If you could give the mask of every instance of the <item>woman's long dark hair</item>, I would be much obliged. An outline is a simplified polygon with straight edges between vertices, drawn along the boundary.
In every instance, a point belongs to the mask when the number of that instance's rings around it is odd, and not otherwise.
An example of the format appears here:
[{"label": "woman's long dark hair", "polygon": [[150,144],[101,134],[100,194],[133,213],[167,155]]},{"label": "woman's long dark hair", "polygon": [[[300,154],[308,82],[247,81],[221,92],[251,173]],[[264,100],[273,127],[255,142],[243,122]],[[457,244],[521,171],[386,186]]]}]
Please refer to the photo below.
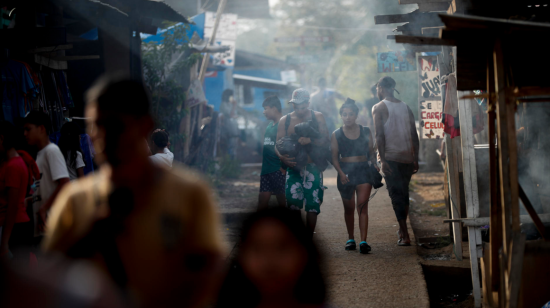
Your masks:
[{"label": "woman's long dark hair", "polygon": [[[294,289],[294,297],[300,302],[306,304],[320,305],[325,302],[326,294],[326,286],[320,266],[321,261],[315,245],[311,238],[311,232],[307,229],[298,213],[284,208],[277,207],[272,209],[263,210],[253,214],[243,223],[239,246],[246,241],[252,228],[258,223],[266,219],[274,219],[284,224],[299,242],[306,250],[308,256],[306,265]],[[238,252],[230,265],[230,269],[221,289],[216,306],[218,308],[232,307],[247,308],[255,307],[260,303],[261,297],[259,292],[253,284],[246,276],[241,266],[238,261]]]},{"label": "woman's long dark hair", "polygon": [[77,151],[84,155],[80,145],[80,139],[79,137],[82,131],[82,130],[76,123],[70,122],[66,122],[62,127],[60,133],[61,133],[58,145],[65,158],[66,161],[71,164],[69,167],[76,168]]}]

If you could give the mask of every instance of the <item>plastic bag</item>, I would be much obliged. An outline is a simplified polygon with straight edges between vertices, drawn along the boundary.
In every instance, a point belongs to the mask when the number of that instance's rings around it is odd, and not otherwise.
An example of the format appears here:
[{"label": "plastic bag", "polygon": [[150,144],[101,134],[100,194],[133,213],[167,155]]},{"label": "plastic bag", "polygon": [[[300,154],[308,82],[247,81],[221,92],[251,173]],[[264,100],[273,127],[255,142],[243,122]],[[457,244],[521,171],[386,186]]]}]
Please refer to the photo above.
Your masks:
[{"label": "plastic bag", "polygon": [[295,137],[297,136],[284,136],[284,137],[277,141],[276,143],[276,147],[279,153],[284,156],[285,155],[289,155],[289,157],[294,157],[297,153],[297,145],[301,145],[298,142],[298,138]]},{"label": "plastic bag", "polygon": [[278,151],[282,156],[287,155],[291,158],[294,158],[294,161],[297,163],[296,166],[292,167],[295,170],[299,171],[304,168],[307,164],[308,158],[308,154],[306,151],[305,147],[298,143],[298,136],[294,135],[284,137],[277,141],[276,146]]},{"label": "plastic bag", "polygon": [[300,123],[296,125],[294,127],[296,135],[299,137],[303,137],[316,139],[320,137],[320,133],[319,132],[314,126],[311,120],[308,120],[310,121]]}]

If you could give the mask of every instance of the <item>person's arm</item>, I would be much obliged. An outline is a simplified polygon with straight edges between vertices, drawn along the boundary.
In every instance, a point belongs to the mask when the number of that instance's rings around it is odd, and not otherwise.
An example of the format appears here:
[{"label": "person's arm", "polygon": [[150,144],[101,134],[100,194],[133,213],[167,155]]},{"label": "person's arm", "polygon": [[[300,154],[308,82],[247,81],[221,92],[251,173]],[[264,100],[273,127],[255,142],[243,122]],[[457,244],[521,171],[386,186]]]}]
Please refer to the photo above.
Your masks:
[{"label": "person's arm", "polygon": [[[289,155],[281,155],[278,150],[276,144],[275,147],[275,153],[284,164],[290,167],[294,167],[297,163],[293,160],[296,158],[290,158]],[[277,138],[276,136],[277,141],[278,141],[285,136],[285,125],[287,114],[280,119],[277,132]]]},{"label": "person's arm", "polygon": [[76,170],[77,174],[77,178],[80,178],[85,176],[84,172],[84,168],[82,166],[81,168],[77,168]]},{"label": "person's arm", "polygon": [[7,211],[2,229],[2,234],[0,246],[0,257],[3,257],[7,255],[9,251],[9,245],[8,245],[15,222],[17,214],[21,187],[7,187]]},{"label": "person's arm", "polygon": [[379,172],[380,170],[378,166],[377,167],[376,158],[374,145],[373,134],[372,136],[372,131],[369,130],[369,134],[368,145],[368,149],[370,154],[369,157],[371,163]]},{"label": "person's arm", "polygon": [[70,180],[67,176],[66,178],[62,178],[55,181],[57,185],[56,189],[54,191],[50,197],[48,199],[40,208],[38,212],[39,218],[42,221],[39,221],[39,230],[44,231],[45,229],[45,224],[47,220],[47,214],[50,209],[52,206],[57,196],[61,190],[66,184],[70,182]]},{"label": "person's arm", "polygon": [[331,137],[331,146],[332,160],[332,164],[340,176],[340,177],[342,184],[345,184],[349,182],[349,179],[345,173],[343,172],[339,163],[339,152],[338,143],[334,132]]},{"label": "person's arm", "polygon": [[57,196],[62,189],[66,184],[70,182],[69,176],[65,160],[63,155],[58,148],[48,151],[46,154],[47,163],[49,164],[51,173],[52,180],[57,184],[55,189],[51,196],[43,203],[38,212],[38,220],[39,218],[38,226],[39,230],[44,231],[47,214],[54,202]]},{"label": "person's arm", "polygon": [[385,138],[384,127],[383,116],[382,112],[388,108],[383,104],[376,104],[372,110],[375,129],[375,134],[378,151],[381,164],[381,169],[384,174],[387,175],[391,174],[391,169],[388,164],[385,158]]},{"label": "person's arm", "polygon": [[75,152],[77,153],[75,165],[76,166],[77,178],[80,178],[85,176],[84,171],[85,164],[83,160],[83,156],[81,152],[79,151]]},{"label": "person's arm", "polygon": [[411,109],[409,108],[408,107],[410,123],[411,137],[413,148],[414,159],[413,164],[414,162],[414,168],[413,173],[414,173],[418,172],[419,166],[418,167],[419,147],[419,137],[417,133],[414,116]]}]

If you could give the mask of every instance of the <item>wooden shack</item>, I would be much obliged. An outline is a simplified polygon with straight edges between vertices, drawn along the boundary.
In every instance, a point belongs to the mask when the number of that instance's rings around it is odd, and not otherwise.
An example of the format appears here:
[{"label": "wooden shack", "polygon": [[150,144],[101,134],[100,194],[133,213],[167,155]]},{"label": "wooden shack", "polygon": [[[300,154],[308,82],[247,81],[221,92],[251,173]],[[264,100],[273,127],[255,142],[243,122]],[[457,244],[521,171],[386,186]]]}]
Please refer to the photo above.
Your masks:
[{"label": "wooden shack", "polygon": [[[458,102],[460,137],[445,136],[447,189],[450,218],[445,221],[452,224],[455,247],[461,247],[463,225],[467,228],[468,246],[476,307],[481,307],[482,301],[489,307],[541,307],[550,300],[550,284],[546,279],[550,273],[550,235],[546,223],[550,222],[549,194],[550,168],[548,153],[550,140],[545,133],[550,113],[550,79],[546,76],[550,63],[536,60],[533,53],[544,49],[550,30],[549,5],[528,4],[521,1],[471,1],[400,0],[401,4],[419,3],[419,10],[399,19],[377,17],[379,21],[403,22],[410,19],[409,23],[396,29],[404,34],[390,37],[413,50],[440,50],[441,77],[450,73],[456,78],[456,90],[452,94]],[[483,121],[487,128],[483,136],[474,135],[476,120],[473,99],[484,99],[488,110]],[[416,17],[423,11],[430,20],[430,27]],[[489,239],[482,239],[480,228],[489,225]],[[431,11],[445,11],[437,14],[441,23],[435,27]],[[461,215],[461,203],[466,207],[466,216]],[[456,249],[457,258],[462,254],[462,249]]]}]

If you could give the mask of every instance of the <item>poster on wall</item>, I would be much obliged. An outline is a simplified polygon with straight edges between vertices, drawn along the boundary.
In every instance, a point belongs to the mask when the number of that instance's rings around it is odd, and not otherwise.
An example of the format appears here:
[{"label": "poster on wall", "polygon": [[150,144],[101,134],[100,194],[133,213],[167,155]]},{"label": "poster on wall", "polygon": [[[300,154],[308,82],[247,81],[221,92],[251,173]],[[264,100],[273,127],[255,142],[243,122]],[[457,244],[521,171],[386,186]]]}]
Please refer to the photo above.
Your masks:
[{"label": "poster on wall", "polygon": [[444,136],[444,126],[441,120],[443,110],[441,94],[441,90],[439,76],[439,67],[437,59],[437,56],[419,56],[417,65],[418,69],[419,91],[419,106],[420,128],[420,135],[422,139],[442,139]]},{"label": "poster on wall", "polygon": [[[237,36],[237,24],[238,16],[235,14],[222,14],[216,34],[214,45],[217,46],[230,46],[229,50],[225,52],[211,54],[212,63],[213,65],[234,66],[235,56],[235,48]],[[216,12],[205,12],[205,23],[204,34],[205,38],[210,38],[212,35],[216,17]]]},{"label": "poster on wall", "polygon": [[442,113],[442,100],[421,100],[419,105],[420,125],[420,133],[422,139],[442,139],[444,135],[444,126],[441,121]]},{"label": "poster on wall", "polygon": [[441,90],[439,76],[439,66],[437,60],[437,56],[419,56],[418,59],[419,85],[419,93],[420,99],[441,99]]},{"label": "poster on wall", "polygon": [[415,63],[415,53],[410,51],[405,50],[403,51],[394,51],[379,53],[377,53],[378,73],[391,72],[417,71]]},{"label": "poster on wall", "polygon": [[229,50],[223,52],[215,53],[211,54],[211,62],[213,65],[234,66],[235,52],[235,41],[229,40],[220,39],[216,39],[213,46],[228,46]]}]

